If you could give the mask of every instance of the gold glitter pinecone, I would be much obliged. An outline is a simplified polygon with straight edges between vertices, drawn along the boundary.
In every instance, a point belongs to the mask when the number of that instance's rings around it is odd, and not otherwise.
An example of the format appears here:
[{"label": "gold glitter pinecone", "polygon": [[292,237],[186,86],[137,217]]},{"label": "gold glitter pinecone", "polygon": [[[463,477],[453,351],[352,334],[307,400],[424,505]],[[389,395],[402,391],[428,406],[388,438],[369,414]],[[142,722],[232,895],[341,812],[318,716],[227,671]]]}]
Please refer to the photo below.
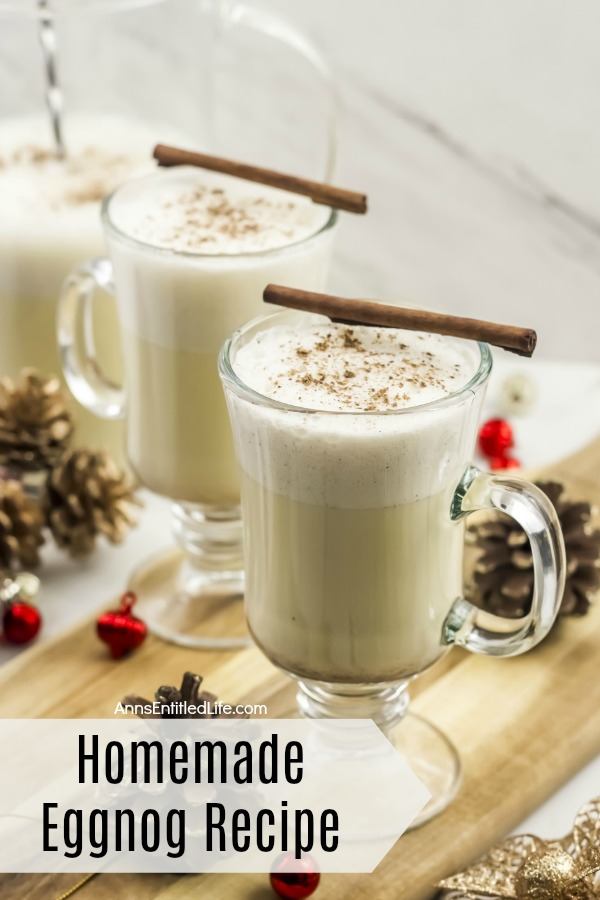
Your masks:
[{"label": "gold glitter pinecone", "polygon": [[140,505],[135,495],[134,485],[106,453],[77,449],[68,453],[49,475],[43,504],[47,524],[58,545],[75,557],[85,556],[93,550],[98,536],[103,536],[113,544],[120,543],[130,527],[136,523],[132,507]]},{"label": "gold glitter pinecone", "polygon": [[[530,611],[533,588],[532,557],[528,540],[521,528],[511,518],[500,516],[480,523],[471,530],[471,539],[480,553],[475,564],[471,594],[472,601],[487,611],[509,618],[517,618],[525,615]],[[567,562],[567,577],[560,615],[584,615],[588,610],[592,596],[600,585],[600,530],[594,530],[589,526],[593,510],[588,502],[570,501],[564,497],[564,486],[556,482],[538,482],[537,486],[546,494],[555,507],[564,534]]]},{"label": "gold glitter pinecone", "polygon": [[42,376],[33,369],[24,369],[16,380],[5,378],[0,379],[0,462],[10,469],[30,471],[50,468],[55,465],[67,449],[73,430],[73,419],[67,407],[65,397],[58,378]]},{"label": "gold glitter pinecone", "polygon": [[37,503],[26,494],[20,482],[13,480],[0,481],[0,569],[6,571],[34,568],[40,563],[39,549],[44,542],[43,532],[44,522],[42,513]]}]

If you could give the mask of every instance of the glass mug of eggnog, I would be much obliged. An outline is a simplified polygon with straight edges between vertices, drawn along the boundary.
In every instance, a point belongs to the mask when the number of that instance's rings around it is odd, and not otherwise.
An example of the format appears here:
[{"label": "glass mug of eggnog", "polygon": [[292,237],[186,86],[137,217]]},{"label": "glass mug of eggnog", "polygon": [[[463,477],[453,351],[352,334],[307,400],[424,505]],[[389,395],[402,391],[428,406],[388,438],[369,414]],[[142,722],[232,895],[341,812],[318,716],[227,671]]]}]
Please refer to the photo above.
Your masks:
[{"label": "glass mug of eggnog", "polygon": [[[458,755],[446,737],[425,719],[407,713],[409,681],[433,664],[453,645],[493,656],[511,656],[528,650],[548,633],[556,615],[564,583],[564,544],[553,506],[536,487],[517,478],[482,473],[471,465],[481,407],[493,360],[488,345],[417,332],[333,324],[324,317],[285,311],[248,324],[226,342],[219,360],[241,473],[246,563],[246,615],[253,639],[270,660],[297,680],[299,711],[310,717],[372,718],[407,757],[433,797],[419,820],[424,821],[444,808],[457,790],[460,770]],[[535,594],[530,617],[514,622],[481,612],[463,598],[464,519],[472,510],[500,509],[517,520],[530,537],[535,571]]]},{"label": "glass mug of eggnog", "polygon": [[[75,269],[65,282],[59,305],[58,337],[67,384],[80,403],[100,417],[125,419],[125,455],[143,487],[173,501],[174,532],[182,552],[142,568],[144,579],[134,578],[148,624],[160,637],[190,646],[217,647],[241,646],[248,641],[238,601],[243,593],[243,578],[238,473],[225,402],[217,368],[218,349],[231,332],[263,311],[262,291],[266,282],[276,279],[309,287],[323,286],[330,258],[336,213],[305,198],[224,175],[185,166],[158,171],[120,186],[104,203],[101,215],[110,258],[91,260]],[[95,292],[99,287],[116,295],[125,383],[118,387],[104,377],[95,358],[93,330],[88,321]],[[205,621],[215,599],[222,613],[219,626]]]}]

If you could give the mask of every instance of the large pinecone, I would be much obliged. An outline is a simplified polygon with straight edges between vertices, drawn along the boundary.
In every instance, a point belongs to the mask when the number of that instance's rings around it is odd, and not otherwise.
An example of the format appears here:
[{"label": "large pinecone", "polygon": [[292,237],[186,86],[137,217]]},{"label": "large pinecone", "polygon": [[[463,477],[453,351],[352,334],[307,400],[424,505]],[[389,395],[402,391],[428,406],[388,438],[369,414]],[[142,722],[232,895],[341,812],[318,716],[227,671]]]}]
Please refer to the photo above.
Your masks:
[{"label": "large pinecone", "polygon": [[85,556],[93,550],[98,536],[102,535],[112,543],[120,543],[135,520],[132,514],[134,506],[140,505],[135,496],[133,484],[106,453],[77,449],[68,453],[49,475],[44,503],[46,521],[58,545],[75,557]]},{"label": "large pinecone", "polygon": [[[509,618],[520,618],[530,612],[533,588],[532,557],[528,540],[521,528],[511,519],[503,515],[478,524],[472,531],[476,547],[482,552],[475,565],[471,599],[485,610]],[[565,540],[567,563],[567,576],[560,615],[584,615],[589,608],[591,597],[600,585],[600,530],[593,530],[590,526],[592,511],[590,503],[570,501],[564,497],[564,486],[556,482],[538,482],[537,486],[546,494],[556,509]]]},{"label": "large pinecone", "polygon": [[61,457],[67,448],[73,432],[73,422],[58,377],[45,378],[32,369],[24,369],[16,381],[6,377],[0,380],[0,463],[11,469],[28,471],[51,468]]},{"label": "large pinecone", "polygon": [[6,571],[33,568],[39,564],[39,549],[44,542],[43,533],[43,516],[37,503],[26,494],[21,484],[15,480],[0,481],[0,569]]}]

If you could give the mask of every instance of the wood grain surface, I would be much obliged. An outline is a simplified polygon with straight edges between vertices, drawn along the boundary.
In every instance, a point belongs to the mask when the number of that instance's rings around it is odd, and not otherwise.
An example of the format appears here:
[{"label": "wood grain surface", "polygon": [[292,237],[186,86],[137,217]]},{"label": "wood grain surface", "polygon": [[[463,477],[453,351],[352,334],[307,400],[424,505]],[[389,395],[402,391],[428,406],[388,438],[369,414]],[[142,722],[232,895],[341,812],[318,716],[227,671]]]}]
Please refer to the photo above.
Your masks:
[{"label": "wood grain surface", "polygon": [[[538,649],[522,657],[499,661],[454,651],[414,685],[414,709],[439,725],[460,748],[465,776],[457,799],[443,814],[421,828],[402,837],[371,876],[324,876],[318,894],[320,900],[417,900],[431,896],[436,880],[473,860],[512,829],[600,750],[600,680],[597,675],[600,656],[600,603],[585,618],[564,620]],[[177,683],[186,668],[204,674],[207,688],[229,702],[266,702],[271,716],[283,715],[293,707],[293,687],[255,648],[236,653],[211,653],[174,647],[152,638],[131,658],[113,663],[97,640],[92,622],[87,622],[57,639],[24,652],[0,671],[0,715],[4,717],[110,717],[118,700],[127,692],[150,696],[158,683]],[[72,896],[86,900],[186,900],[199,897],[220,900],[266,900],[273,897],[266,875],[227,875],[169,876],[99,875],[82,885]],[[600,440],[546,473],[567,482],[570,494],[600,503]],[[56,900],[81,880],[75,876],[3,876],[0,880],[1,897]]]}]

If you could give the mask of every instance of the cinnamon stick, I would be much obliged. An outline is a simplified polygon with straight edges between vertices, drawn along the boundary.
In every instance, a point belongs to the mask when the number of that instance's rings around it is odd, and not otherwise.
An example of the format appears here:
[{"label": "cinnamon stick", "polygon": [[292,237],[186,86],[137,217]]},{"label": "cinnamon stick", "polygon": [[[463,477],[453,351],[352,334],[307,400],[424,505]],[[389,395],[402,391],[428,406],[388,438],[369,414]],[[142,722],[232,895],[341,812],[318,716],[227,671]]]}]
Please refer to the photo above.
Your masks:
[{"label": "cinnamon stick", "polygon": [[358,325],[359,324],[427,332],[484,342],[523,356],[531,357],[535,349],[537,338],[536,332],[531,329],[417,309],[398,307],[368,300],[343,298],[338,296],[301,290],[281,285],[268,284],[264,290],[263,298],[265,302],[293,309],[315,313],[329,317],[333,322]]},{"label": "cinnamon stick", "polygon": [[191,165],[223,173],[309,197],[313,202],[354,213],[364,214],[367,210],[367,199],[366,195],[327,184],[232,160],[166,145],[158,144],[154,149],[153,155],[160,165],[166,167],[182,165]]}]

